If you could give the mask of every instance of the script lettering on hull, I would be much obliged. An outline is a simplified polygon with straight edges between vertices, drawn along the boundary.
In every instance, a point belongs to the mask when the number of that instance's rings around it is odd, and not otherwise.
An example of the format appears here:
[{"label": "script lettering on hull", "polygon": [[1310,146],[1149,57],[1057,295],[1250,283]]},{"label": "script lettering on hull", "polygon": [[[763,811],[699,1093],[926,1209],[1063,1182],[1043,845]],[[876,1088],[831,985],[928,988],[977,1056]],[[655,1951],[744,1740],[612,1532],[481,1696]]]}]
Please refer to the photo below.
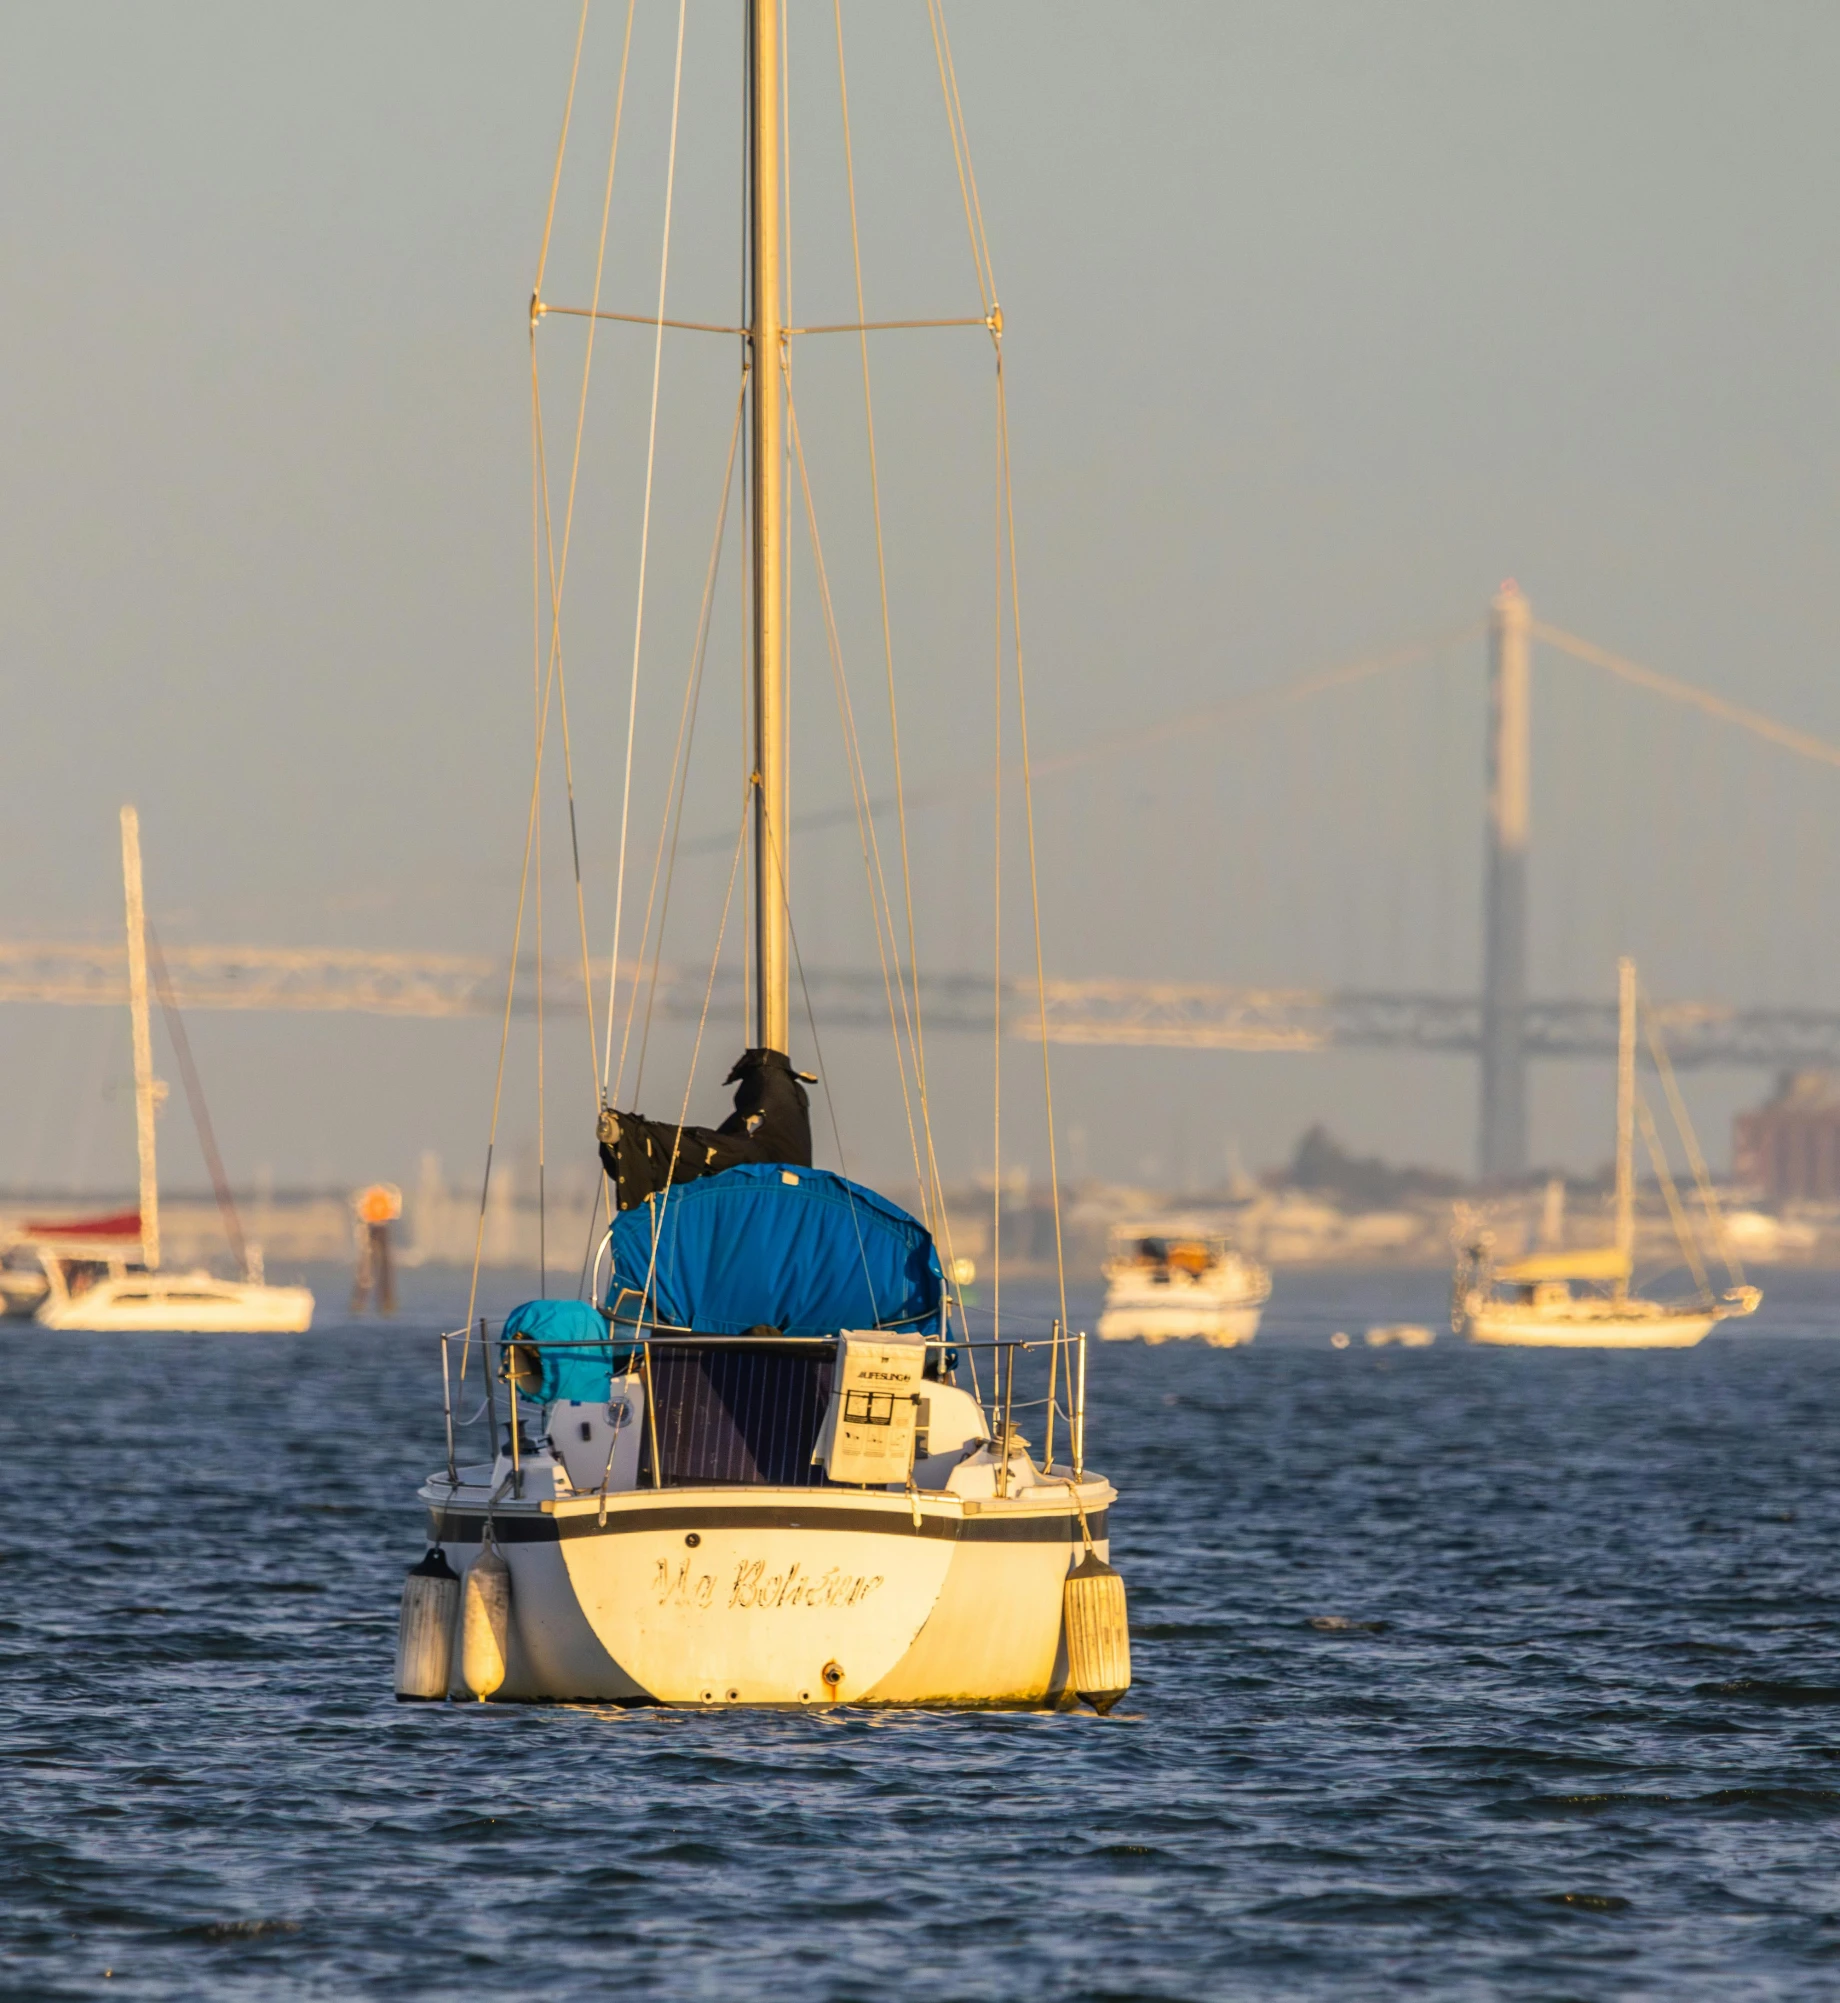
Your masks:
[{"label": "script lettering on hull", "polygon": [[[883,1575],[853,1574],[835,1565],[815,1574],[796,1561],[783,1569],[769,1572],[766,1560],[743,1558],[737,1563],[724,1603],[727,1608],[852,1607],[861,1604],[884,1583]],[[674,1567],[666,1558],[657,1559],[652,1589],[660,1606],[708,1610],[717,1604],[718,1582],[715,1573],[692,1573],[692,1560],[687,1556]]]}]

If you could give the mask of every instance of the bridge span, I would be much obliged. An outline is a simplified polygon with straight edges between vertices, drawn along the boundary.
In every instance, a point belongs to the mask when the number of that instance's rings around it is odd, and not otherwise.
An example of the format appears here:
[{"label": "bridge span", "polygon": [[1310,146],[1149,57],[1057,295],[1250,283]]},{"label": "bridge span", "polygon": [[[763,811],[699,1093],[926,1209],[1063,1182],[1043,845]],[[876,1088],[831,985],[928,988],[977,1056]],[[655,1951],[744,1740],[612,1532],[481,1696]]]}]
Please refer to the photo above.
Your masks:
[{"label": "bridge span", "polygon": [[[1476,1058],[1485,1047],[1482,998],[1429,992],[1337,991],[1120,978],[1049,978],[1043,998],[1029,979],[1005,982],[1001,999],[1005,1036],[1054,1044],[1301,1054],[1335,1048],[1389,1049]],[[502,1016],[509,968],[488,956],[331,949],[167,945],[163,950],[178,1005],[193,1010],[344,1012],[422,1019]],[[1657,999],[1655,1011],[1676,1065],[1785,1069],[1840,1065],[1840,1012]],[[126,946],[106,943],[0,942],[0,1002],[124,1007],[127,1000]],[[1524,1004],[1521,1041],[1526,1057],[1608,1059],[1616,1053],[1616,1010],[1613,1000],[1533,999]],[[879,971],[806,969],[805,988],[820,1031],[887,1028],[891,1010]],[[926,1030],[990,1035],[996,998],[987,974],[923,974],[917,986]],[[653,1005],[665,1020],[697,1020],[705,1006],[706,970],[660,966]],[[580,965],[551,961],[543,970],[543,1007],[557,1016],[581,1015]],[[712,1019],[738,1021],[742,998],[739,971],[724,969],[708,995]],[[537,968],[526,960],[512,996],[513,1013],[528,1017],[537,1009]],[[603,995],[608,971],[604,962],[591,971]]]},{"label": "bridge span", "polygon": [[[1703,935],[1719,949],[1671,975],[1678,989],[1718,986],[1734,971],[1747,991],[1798,994],[1796,1006],[1660,1000],[1657,1012],[1678,1065],[1840,1069],[1840,1007],[1826,1006],[1809,951],[1788,971],[1769,941],[1787,929],[1812,949],[1840,877],[1819,875],[1838,848],[1825,815],[1840,747],[1539,621],[1512,582],[1493,599],[1488,624],[1479,966],[1445,949],[1460,887],[1447,868],[1476,825],[1451,797],[1423,823],[1424,852],[1397,853],[1399,803],[1430,800],[1439,771],[1475,773],[1474,742],[1445,741],[1451,688],[1424,690],[1430,739],[1407,738],[1396,675],[1468,643],[1477,624],[1091,741],[1038,762],[1035,777],[1102,771],[1128,753],[1169,754],[1220,730],[1243,749],[1252,722],[1295,715],[1308,769],[1263,755],[1241,758],[1226,785],[1225,748],[1196,756],[1197,770],[1246,806],[1230,826],[1190,817],[1212,840],[1183,850],[1207,881],[1187,911],[1205,910],[1232,941],[1239,966],[1281,964],[1301,946],[1317,975],[1310,987],[1102,976],[1006,981],[998,995],[988,974],[922,974],[914,991],[926,1030],[989,1037],[999,1014],[1005,1036],[1071,1046],[1289,1053],[1361,1049],[1467,1057],[1479,1071],[1478,1169],[1488,1179],[1514,1179],[1527,1171],[1528,1067],[1533,1060],[1612,1057],[1617,1033],[1610,999],[1543,998],[1530,991],[1534,733],[1535,645],[1656,698],[1701,734],[1655,755],[1662,793],[1641,813],[1630,795],[1631,749],[1606,725],[1556,734],[1554,814],[1596,845],[1557,874],[1545,909],[1562,921],[1541,951],[1570,966],[1588,937],[1603,961],[1636,950],[1653,981],[1652,948]],[[362,1013],[424,1019],[505,1016],[510,966],[490,956],[332,948],[172,945],[164,953],[178,1003],[189,1009]],[[0,1002],[122,1006],[127,992],[122,944],[0,941]],[[887,1030],[901,1011],[875,967],[807,967],[794,990],[795,1025],[808,1007],[820,1031]],[[662,1019],[740,1024],[746,1017],[738,967],[644,964],[639,1003]],[[1309,777],[1362,815],[1360,852],[1305,884],[1287,872],[1290,828]],[[583,965],[521,961],[510,997],[514,1014],[582,1015]],[[961,807],[995,775],[964,773],[936,787],[909,789],[906,807]],[[800,838],[894,810],[881,796],[793,822]],[[1152,921],[1111,942],[1123,964],[1153,967],[1165,940]],[[1334,697],[1337,737],[1327,749],[1302,733],[1302,710]],[[1626,853],[1644,829],[1652,879],[1631,893]],[[1802,901],[1793,928],[1770,917],[1781,885]],[[1608,926],[1577,915],[1597,889],[1612,893]],[[733,834],[686,840],[684,852],[733,853]],[[1365,950],[1374,913],[1394,936],[1384,955]],[[1305,891],[1327,884],[1337,907],[1307,916]],[[588,970],[604,1009],[609,965]],[[1172,808],[1161,840],[1186,841]],[[1445,914],[1420,933],[1408,911]],[[1379,691],[1368,710],[1349,707],[1361,689]],[[1733,762],[1762,748],[1770,767]],[[1384,871],[1362,873],[1384,849]]]}]

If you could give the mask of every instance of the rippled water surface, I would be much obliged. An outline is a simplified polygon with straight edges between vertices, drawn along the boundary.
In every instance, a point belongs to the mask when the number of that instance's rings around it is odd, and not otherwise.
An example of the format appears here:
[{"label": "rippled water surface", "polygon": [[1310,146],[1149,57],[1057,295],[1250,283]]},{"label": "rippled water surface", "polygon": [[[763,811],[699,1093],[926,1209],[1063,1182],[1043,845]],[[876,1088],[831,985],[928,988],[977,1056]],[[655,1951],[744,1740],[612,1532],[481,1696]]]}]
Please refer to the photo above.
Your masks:
[{"label": "rippled water surface", "polygon": [[1440,1276],[1286,1275],[1253,1350],[1111,1348],[1094,1354],[1091,1458],[1121,1484],[1112,1551],[1131,1588],[1137,1687],[1113,1717],[757,1714],[395,1705],[389,1679],[400,1572],[421,1550],[411,1488],[440,1453],[431,1343],[406,1321],[295,1339],[0,1337],[6,1500],[0,1527],[0,1996],[166,1997],[1183,1998],[1209,1997],[1826,1998],[1840,1992],[1840,1505],[1840,1278],[1776,1277],[1760,1319],[1691,1353],[1611,1356],[1363,1348],[1369,1321],[1439,1316]]}]

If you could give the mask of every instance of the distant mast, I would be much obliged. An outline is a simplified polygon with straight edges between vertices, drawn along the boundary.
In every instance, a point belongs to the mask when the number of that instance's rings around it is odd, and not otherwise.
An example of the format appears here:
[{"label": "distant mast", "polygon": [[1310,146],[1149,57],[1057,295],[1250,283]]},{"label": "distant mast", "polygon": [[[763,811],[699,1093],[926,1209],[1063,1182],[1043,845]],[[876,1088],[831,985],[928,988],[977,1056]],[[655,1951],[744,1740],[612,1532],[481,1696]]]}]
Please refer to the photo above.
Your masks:
[{"label": "distant mast", "polygon": [[782,445],[784,337],[781,294],[781,0],[749,0],[751,361],[755,757],[753,815],[757,955],[755,1009],[755,1045],[789,1054],[787,707],[783,616]]},{"label": "distant mast", "polygon": [[158,1269],[161,1259],[155,1133],[156,1112],[161,1094],[152,1066],[142,869],[137,810],[130,803],[120,810],[139,1169],[139,1212],[143,1260],[148,1270]]},{"label": "distant mast", "polygon": [[1626,956],[1619,960],[1619,1015],[1615,1181],[1615,1243],[1622,1267],[1615,1283],[1616,1299],[1627,1298],[1634,1251],[1634,1161],[1633,1157],[1636,1049],[1636,973],[1634,960]]}]

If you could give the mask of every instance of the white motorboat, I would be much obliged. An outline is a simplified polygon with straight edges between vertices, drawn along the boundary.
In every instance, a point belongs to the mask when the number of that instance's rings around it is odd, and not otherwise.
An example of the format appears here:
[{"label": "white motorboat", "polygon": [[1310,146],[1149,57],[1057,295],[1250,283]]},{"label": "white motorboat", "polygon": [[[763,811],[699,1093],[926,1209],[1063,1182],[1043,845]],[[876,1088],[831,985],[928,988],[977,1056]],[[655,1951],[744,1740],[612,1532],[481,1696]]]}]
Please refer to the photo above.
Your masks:
[{"label": "white motorboat", "polygon": [[[186,1047],[181,1048],[189,1095],[242,1271],[241,1278],[220,1277],[202,1268],[179,1272],[162,1269],[155,1121],[166,1088],[153,1075],[147,953],[138,816],[133,806],[123,806],[121,819],[140,1182],[139,1209],[105,1218],[28,1225],[12,1256],[35,1258],[40,1282],[29,1308],[39,1326],[60,1331],[143,1333],[300,1333],[310,1328],[315,1300],[306,1287],[270,1285],[262,1274],[260,1248],[243,1244]],[[183,1035],[163,989],[176,1035]]]},{"label": "white motorboat", "polygon": [[1119,1224],[1111,1233],[1110,1255],[1103,1268],[1108,1292],[1096,1330],[1103,1340],[1141,1340],[1152,1344],[1174,1339],[1197,1339],[1227,1348],[1253,1341],[1273,1284],[1269,1269],[1235,1249],[1226,1235],[1193,1218]]},{"label": "white motorboat", "polygon": [[[1750,1315],[1762,1301],[1759,1290],[1747,1284],[1725,1232],[1709,1176],[1652,1016],[1646,1024],[1648,1046],[1694,1172],[1707,1225],[1726,1264],[1731,1285],[1715,1295],[1697,1239],[1678,1194],[1655,1124],[1636,1087],[1636,1046],[1639,1002],[1633,960],[1619,962],[1619,1041],[1614,1238],[1610,1246],[1544,1250],[1496,1268],[1486,1233],[1460,1248],[1453,1287],[1452,1328],[1477,1344],[1598,1349],[1685,1348],[1698,1344],[1721,1320]],[[1638,1121],[1673,1224],[1681,1255],[1697,1286],[1688,1300],[1660,1301],[1634,1293],[1634,1137]],[[1560,1210],[1549,1194],[1549,1218]]]},{"label": "white motorboat", "polygon": [[[788,489],[809,493],[786,359],[801,330],[784,320],[782,0],[749,0],[745,95],[749,298],[735,436],[749,422],[748,646],[751,1046],[734,1068],[735,1114],[713,1129],[618,1110],[611,996],[596,1117],[610,1227],[586,1299],[526,1301],[502,1319],[443,1338],[449,1458],[419,1489],[432,1549],[406,1580],[396,1686],[399,1697],[803,1706],[828,1704],[1110,1707],[1131,1680],[1122,1583],[1107,1561],[1112,1484],[1085,1465],[1085,1347],[1060,1318],[1031,1338],[1000,1321],[975,1339],[943,1276],[954,1271],[932,1141],[911,968],[890,976],[890,1016],[913,1112],[921,1218],[813,1162],[809,1103],[791,1059],[785,577]],[[977,209],[969,208],[983,310],[949,324],[983,330],[996,349],[1001,439],[1001,328]],[[483,1375],[490,1451],[469,1464],[456,1408],[473,1403]],[[540,264],[532,336],[583,307],[548,304]],[[955,87],[945,93],[955,159],[967,159]],[[1042,1422],[1037,1450],[1013,1423],[1024,1406]],[[631,984],[615,919],[614,981]]]}]

